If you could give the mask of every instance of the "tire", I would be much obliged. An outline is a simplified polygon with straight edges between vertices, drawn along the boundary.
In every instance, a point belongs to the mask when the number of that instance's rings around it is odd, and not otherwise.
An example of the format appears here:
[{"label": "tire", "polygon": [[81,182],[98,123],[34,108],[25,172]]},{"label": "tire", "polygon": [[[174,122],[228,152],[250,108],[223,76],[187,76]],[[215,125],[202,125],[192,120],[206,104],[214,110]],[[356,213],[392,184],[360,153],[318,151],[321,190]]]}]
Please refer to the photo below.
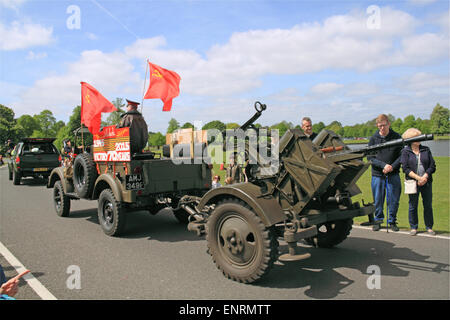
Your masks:
[{"label": "tire", "polygon": [[12,175],[13,175],[12,179],[13,181],[13,185],[20,185],[21,181],[21,173],[16,171],[17,170],[13,170]]},{"label": "tire", "polygon": [[54,202],[55,210],[58,216],[63,217],[68,217],[70,212],[70,198],[66,195],[65,195],[62,184],[60,180],[59,180],[55,182],[53,190],[53,198]]},{"label": "tire", "polygon": [[218,204],[208,219],[206,226],[206,238],[208,246],[208,251],[219,270],[221,270],[224,276],[235,281],[246,283],[251,283],[257,281],[267,274],[278,257],[278,242],[273,228],[266,228],[259,217],[244,203],[238,200],[228,199]]},{"label": "tire", "polygon": [[179,223],[187,225],[189,223],[189,219],[190,215],[188,212],[183,209],[179,209],[177,210],[173,210],[173,214],[178,221]]},{"label": "tire", "polygon": [[308,238],[305,239],[305,242],[310,245],[321,248],[330,248],[336,246],[347,238],[352,228],[353,220],[351,219],[346,219],[342,220],[332,221],[317,225],[318,234],[314,237]]},{"label": "tire", "polygon": [[9,180],[12,181],[13,179],[13,175],[12,171],[9,171]]},{"label": "tire", "polygon": [[104,189],[100,194],[98,202],[98,219],[101,227],[104,233],[109,236],[118,236],[123,233],[125,227],[126,221],[126,213],[123,207],[121,202],[116,199],[111,189]]},{"label": "tire", "polygon": [[89,198],[93,191],[95,181],[98,175],[97,170],[91,154],[84,153],[77,156],[74,162],[73,169],[73,177],[74,187],[77,194],[80,198]]}]

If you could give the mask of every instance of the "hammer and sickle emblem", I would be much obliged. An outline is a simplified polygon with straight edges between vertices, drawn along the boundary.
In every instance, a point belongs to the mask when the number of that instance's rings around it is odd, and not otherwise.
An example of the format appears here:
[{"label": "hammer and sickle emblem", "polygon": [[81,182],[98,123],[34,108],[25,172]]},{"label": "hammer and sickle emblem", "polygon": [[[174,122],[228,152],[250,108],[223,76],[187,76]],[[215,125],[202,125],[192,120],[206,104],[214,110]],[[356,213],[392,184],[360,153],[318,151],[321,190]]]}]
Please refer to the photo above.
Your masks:
[{"label": "hammer and sickle emblem", "polygon": [[85,97],[88,103],[90,104],[90,98],[89,94],[86,94]]},{"label": "hammer and sickle emblem", "polygon": [[155,69],[152,74],[152,76],[157,76],[155,77],[163,78],[163,77],[160,72],[156,69]]}]

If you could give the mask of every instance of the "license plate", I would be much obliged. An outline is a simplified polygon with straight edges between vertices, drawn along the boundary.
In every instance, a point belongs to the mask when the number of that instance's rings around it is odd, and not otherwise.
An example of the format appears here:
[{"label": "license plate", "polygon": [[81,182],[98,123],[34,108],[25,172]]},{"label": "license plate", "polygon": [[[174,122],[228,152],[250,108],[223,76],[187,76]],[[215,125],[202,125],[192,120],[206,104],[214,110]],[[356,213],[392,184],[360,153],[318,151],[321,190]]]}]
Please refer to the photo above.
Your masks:
[{"label": "license plate", "polygon": [[33,171],[36,172],[41,172],[46,171],[49,169],[45,168],[34,168]]},{"label": "license plate", "polygon": [[131,175],[126,175],[126,190],[137,190],[144,189],[144,183],[141,174],[133,174]]}]

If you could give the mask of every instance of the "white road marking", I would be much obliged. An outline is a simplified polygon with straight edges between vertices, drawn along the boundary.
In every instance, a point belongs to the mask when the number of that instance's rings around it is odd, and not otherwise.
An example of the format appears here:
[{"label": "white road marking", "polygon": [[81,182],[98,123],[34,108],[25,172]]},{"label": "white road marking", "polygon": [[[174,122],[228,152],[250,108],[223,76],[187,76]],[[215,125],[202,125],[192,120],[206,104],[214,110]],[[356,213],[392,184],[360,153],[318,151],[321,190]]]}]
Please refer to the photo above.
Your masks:
[{"label": "white road marking", "polygon": [[[442,236],[438,235],[432,236],[434,235],[429,235],[425,232],[420,232],[415,235],[424,237],[435,238],[450,240],[450,237],[448,236]],[[372,230],[372,227],[361,226],[357,225],[353,225],[353,228],[359,229]],[[409,235],[409,232],[407,231],[398,231],[396,232],[389,230],[389,233],[398,234],[402,234]],[[387,231],[385,230],[383,231],[381,228],[381,230],[377,232],[382,233]]]},{"label": "white road marking", "polygon": [[[57,300],[57,298],[45,287],[40,283],[40,281],[35,278],[31,272],[23,276],[23,278],[34,291],[38,294],[41,299],[46,300]],[[12,266],[16,269],[17,273],[20,273],[28,269],[27,268],[0,242],[0,254],[4,256],[4,257],[9,263]]]}]

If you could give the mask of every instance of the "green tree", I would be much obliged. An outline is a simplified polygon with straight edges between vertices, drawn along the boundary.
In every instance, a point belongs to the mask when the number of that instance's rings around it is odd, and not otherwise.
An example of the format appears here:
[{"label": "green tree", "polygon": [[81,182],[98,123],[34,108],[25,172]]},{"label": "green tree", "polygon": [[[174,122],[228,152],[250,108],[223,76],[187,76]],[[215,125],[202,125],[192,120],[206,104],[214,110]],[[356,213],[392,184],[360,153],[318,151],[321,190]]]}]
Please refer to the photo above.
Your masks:
[{"label": "green tree", "polygon": [[279,133],[279,137],[282,137],[287,131],[288,130],[293,128],[295,126],[290,122],[284,121],[280,121],[282,122],[275,124],[270,127],[270,129],[277,129]]},{"label": "green tree", "polygon": [[18,138],[16,128],[15,129],[14,111],[10,108],[0,104],[0,152],[4,153],[6,150],[4,143],[9,139],[14,141]]},{"label": "green tree", "polygon": [[449,109],[442,106],[438,103],[437,104],[434,108],[430,116],[431,124],[431,129],[433,133],[442,134],[447,134],[450,132],[449,121]]},{"label": "green tree", "polygon": [[179,122],[176,119],[172,118],[169,122],[169,127],[168,125],[167,133],[172,133],[176,130],[180,128]]},{"label": "green tree", "polygon": [[313,132],[318,133],[324,129],[326,127],[324,123],[322,122],[317,123],[313,124],[312,128],[313,130]]},{"label": "green tree", "polygon": [[222,122],[218,120],[214,120],[214,121],[209,122],[202,127],[202,130],[215,129],[222,131],[226,130],[226,125]]},{"label": "green tree", "polygon": [[190,128],[194,129],[194,125],[192,124],[193,123],[188,122],[184,123],[181,127],[181,129],[185,129]]},{"label": "green tree", "polygon": [[226,129],[236,129],[240,127],[240,125],[236,123],[227,123],[226,125]]},{"label": "green tree", "polygon": [[396,119],[392,124],[391,122],[391,127],[395,132],[400,133],[403,125],[403,120],[400,118]]},{"label": "green tree", "polygon": [[102,125],[107,126],[113,125],[117,125],[120,123],[121,115],[126,112],[125,111],[125,103],[124,103],[122,98],[116,98],[112,103],[117,109],[117,110],[110,113],[105,121],[102,122]]},{"label": "green tree", "polygon": [[54,131],[54,127],[56,123],[56,119],[53,114],[50,110],[47,109],[42,111],[39,114],[34,116],[35,119],[39,125],[39,129],[38,130],[34,130],[32,136],[35,137],[52,137],[56,135]]},{"label": "green tree", "polygon": [[166,138],[162,133],[158,132],[150,135],[148,141],[150,146],[156,146],[158,147],[164,145],[166,141]]},{"label": "green tree", "polygon": [[414,116],[413,115],[409,115],[404,118],[402,126],[401,125],[399,133],[401,134],[407,130],[407,129],[412,128],[416,128],[416,121]]},{"label": "green tree", "polygon": [[23,115],[17,119],[17,127],[18,129],[24,137],[30,137],[33,133],[35,130],[39,130],[39,124],[35,118],[29,115]]}]

